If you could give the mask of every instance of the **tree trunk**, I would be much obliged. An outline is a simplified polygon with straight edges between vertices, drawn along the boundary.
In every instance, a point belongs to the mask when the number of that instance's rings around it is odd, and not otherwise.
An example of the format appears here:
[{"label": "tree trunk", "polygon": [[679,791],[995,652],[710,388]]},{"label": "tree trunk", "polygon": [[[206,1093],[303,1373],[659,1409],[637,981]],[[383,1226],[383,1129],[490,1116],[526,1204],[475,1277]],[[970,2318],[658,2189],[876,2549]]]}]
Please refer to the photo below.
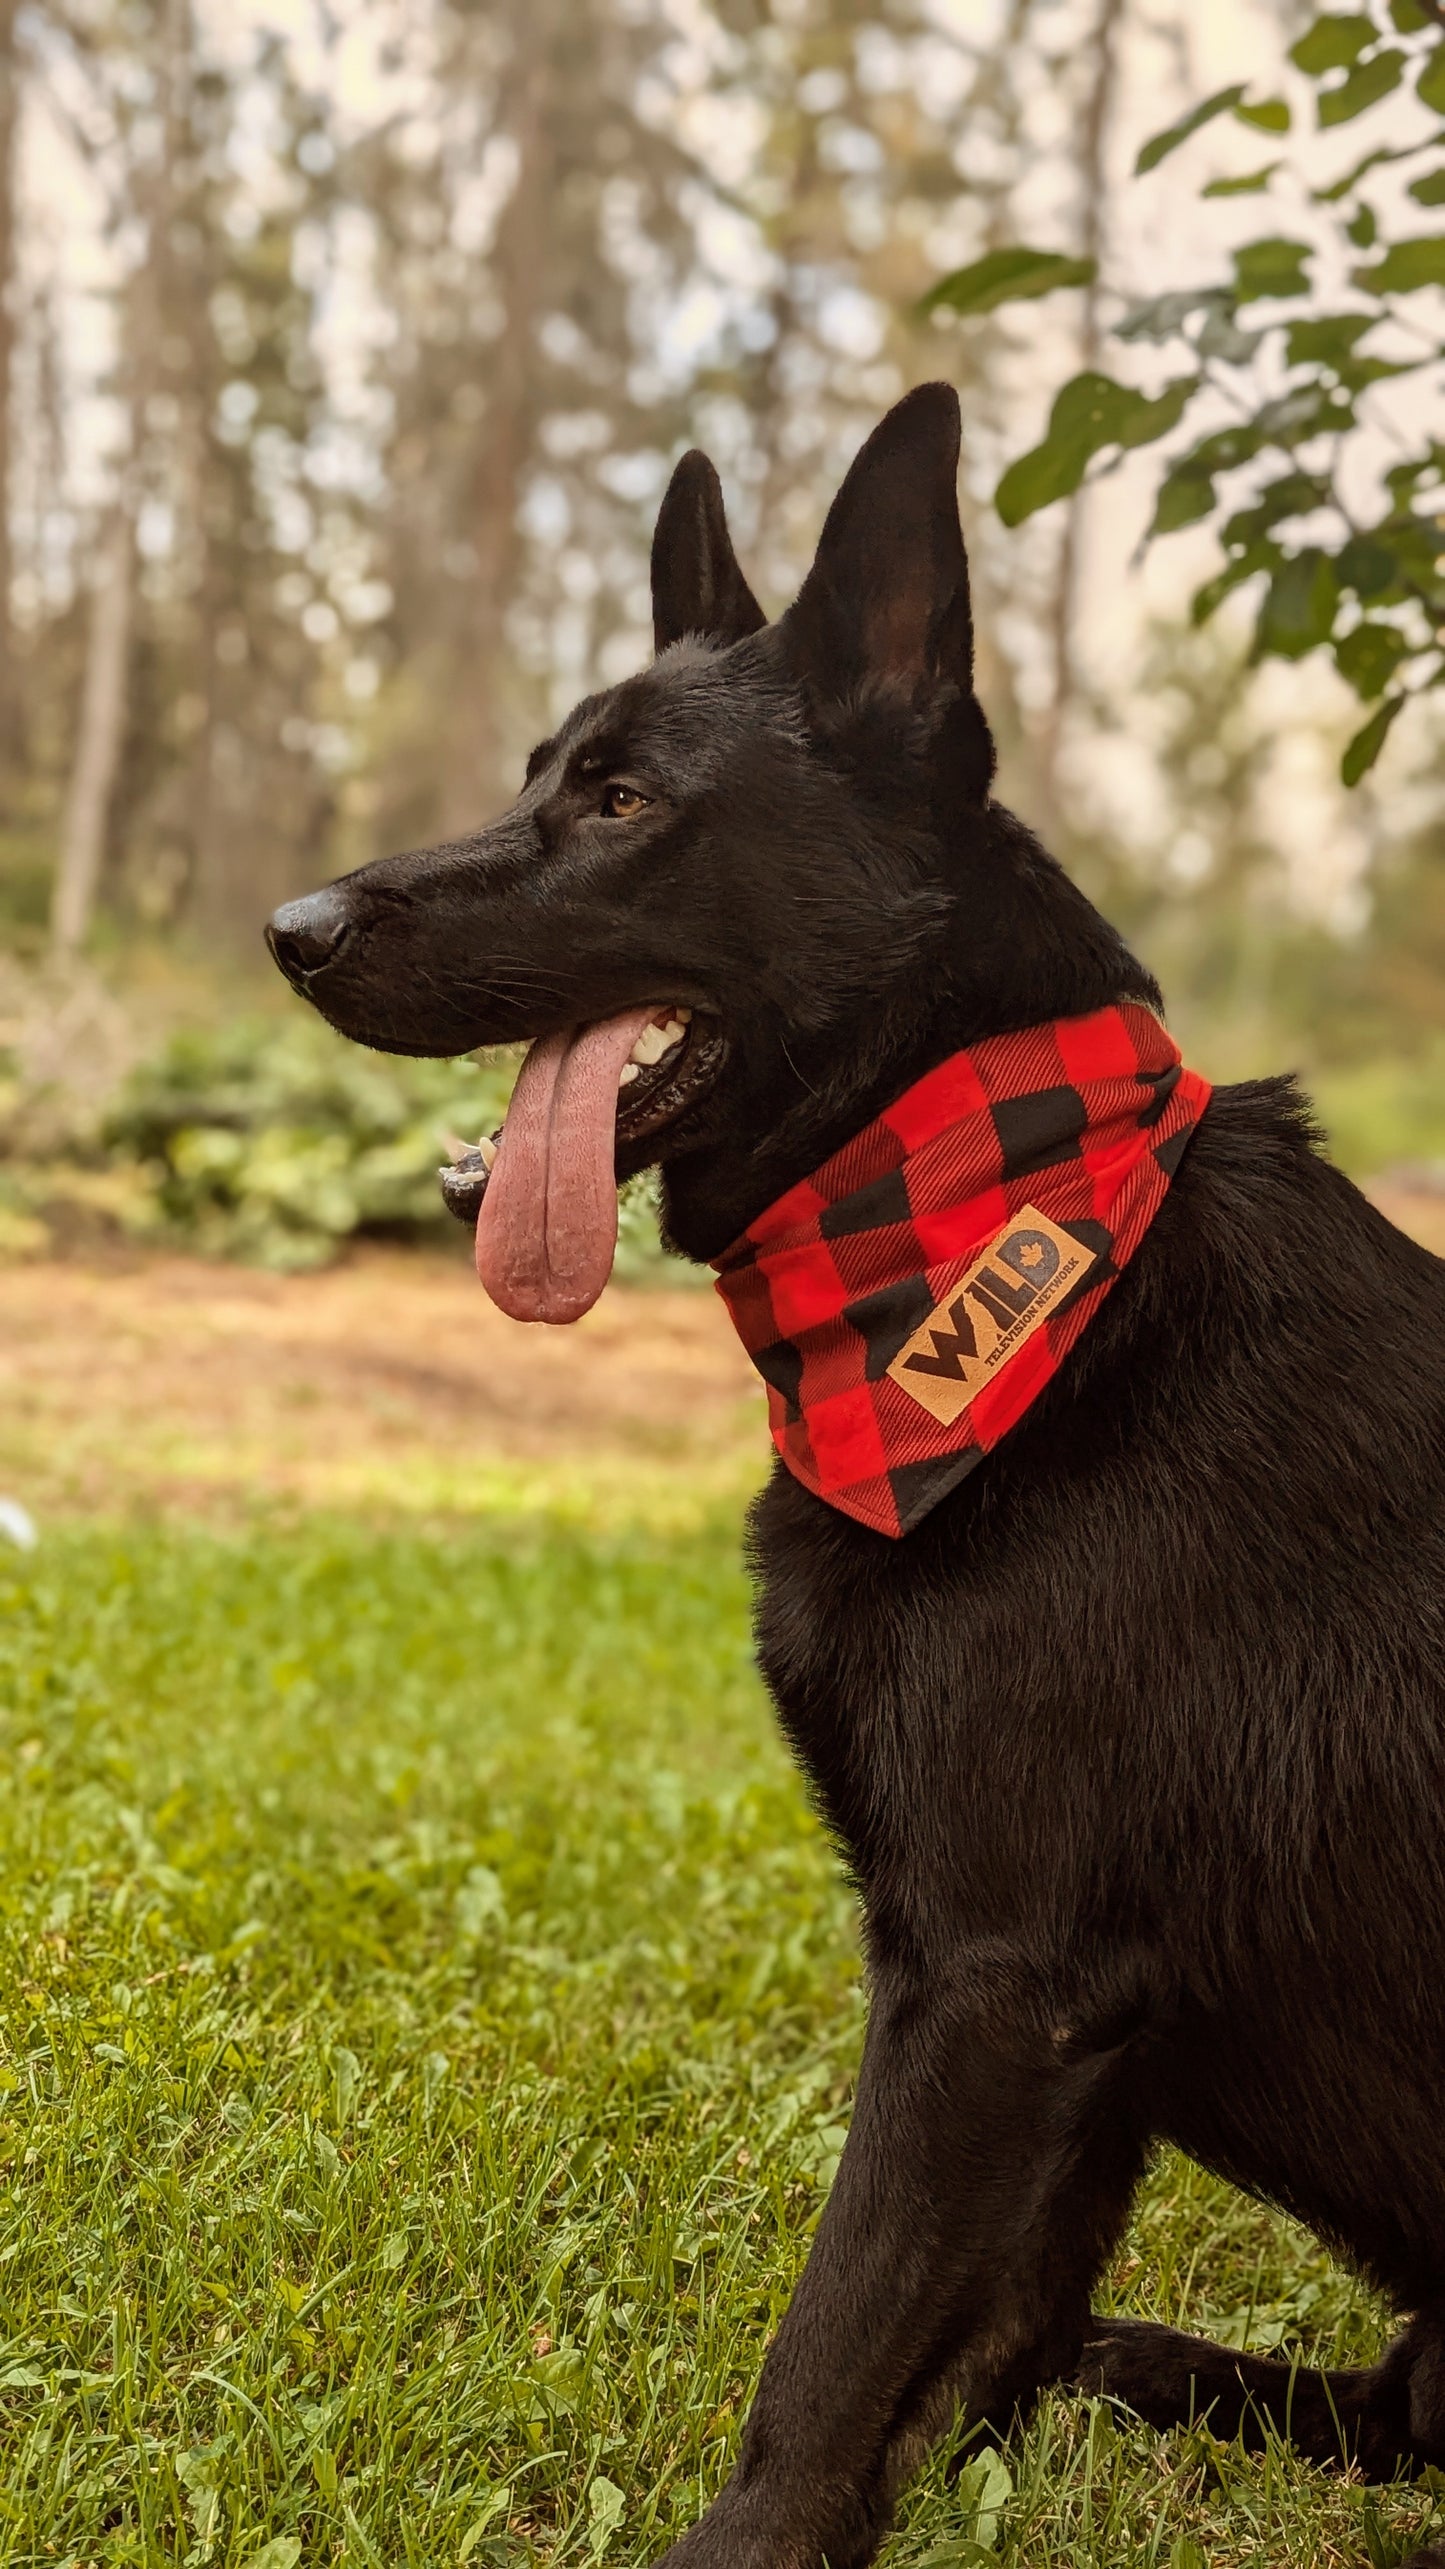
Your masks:
[{"label": "tree trunk", "polygon": [[[1104,252],[1108,185],[1106,161],[1108,136],[1118,77],[1119,39],[1129,0],[1101,0],[1094,36],[1094,64],[1080,140],[1079,168],[1082,197],[1081,254],[1095,262],[1096,280],[1085,289],[1079,353],[1082,371],[1098,370],[1101,354],[1097,268]],[[1068,501],[1056,571],[1053,610],[1053,690],[1045,737],[1045,771],[1050,801],[1059,804],[1058,768],[1063,726],[1078,685],[1073,650],[1086,494],[1082,489]]]},{"label": "tree trunk", "polygon": [[549,11],[544,0],[515,0],[515,54],[506,124],[519,152],[516,181],[499,227],[493,267],[505,318],[494,347],[486,388],[487,400],[472,476],[469,522],[475,562],[460,623],[457,680],[460,701],[446,756],[442,798],[442,830],[461,836],[480,827],[505,797],[506,703],[506,618],[521,567],[522,545],[517,521],[535,404],[535,327],[541,309],[548,240],[549,197],[554,177],[549,111]]},{"label": "tree trunk", "polygon": [[63,817],[51,915],[51,943],[56,955],[71,955],[83,945],[90,923],[104,855],[107,820],[124,738],[133,590],[133,533],[123,508],[117,507],[107,525],[97,559],[76,744]]},{"label": "tree trunk", "polygon": [[0,779],[19,762],[22,740],[17,656],[11,615],[12,557],[10,522],[11,467],[13,440],[13,383],[16,147],[18,128],[19,82],[17,27],[19,0],[0,0]]}]

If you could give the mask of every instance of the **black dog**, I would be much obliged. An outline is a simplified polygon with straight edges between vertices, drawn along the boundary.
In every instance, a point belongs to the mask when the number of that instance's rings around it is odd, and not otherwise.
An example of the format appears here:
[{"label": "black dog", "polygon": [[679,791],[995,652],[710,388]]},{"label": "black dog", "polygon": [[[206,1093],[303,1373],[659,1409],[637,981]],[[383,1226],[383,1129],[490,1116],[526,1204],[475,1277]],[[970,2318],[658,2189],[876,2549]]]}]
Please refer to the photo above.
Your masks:
[{"label": "black dog", "polygon": [[[733,2479],[668,2561],[706,2569],[858,2569],[881,2545],[899,2481],[958,2407],[1001,2428],[1060,2378],[1107,2391],[1162,2427],[1206,2411],[1221,2436],[1288,2435],[1308,2455],[1382,2475],[1445,2463],[1445,1266],[1401,1235],[1321,1156],[1300,1096],[1283,1078],[1216,1093],[1145,1240],[1050,1386],[998,1448],[901,1542],[855,1525],[778,1470],[753,1515],[761,1658],[783,1722],[862,1888],[873,2002],[851,2133],[808,2268],[767,2360]],[[671,1016],[671,1047],[618,1090],[616,1173],[661,1162],[668,1234],[692,1258],[710,1259],[935,1064],[986,1037],[1157,995],[1149,976],[1021,825],[991,800],[992,743],[971,688],[970,596],[956,509],[957,402],[931,386],[900,403],[852,466],[795,607],[768,628],[732,556],[713,469],[695,454],[677,468],[654,544],[655,666],[581,706],[532,759],[516,806],[475,839],[378,863],[278,913],[269,934],[280,967],[342,1032],[382,1049],[444,1056],[478,1045]],[[1306,2221],[1410,2317],[1373,2370],[1322,2376],[1090,2312],[1090,2296],[1158,2138]],[[502,1298],[550,1313],[591,1296],[597,1216],[561,1194],[523,1238]],[[537,1142],[515,1160],[551,1185]]]}]

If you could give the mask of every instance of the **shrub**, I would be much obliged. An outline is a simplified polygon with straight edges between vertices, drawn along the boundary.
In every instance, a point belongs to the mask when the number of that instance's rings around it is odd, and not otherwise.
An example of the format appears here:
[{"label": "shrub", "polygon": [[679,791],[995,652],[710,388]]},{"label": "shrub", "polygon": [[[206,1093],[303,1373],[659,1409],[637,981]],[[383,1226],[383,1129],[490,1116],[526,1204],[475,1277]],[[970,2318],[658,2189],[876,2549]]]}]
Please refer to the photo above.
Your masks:
[{"label": "shrub", "polygon": [[[318,1020],[299,1017],[288,1023],[244,1019],[217,1031],[178,1033],[127,1077],[101,1132],[107,1160],[138,1171],[143,1183],[125,1215],[126,1227],[215,1256],[292,1270],[323,1265],[358,1234],[414,1240],[456,1237],[439,1197],[436,1173],[450,1134],[471,1141],[501,1124],[515,1073],[515,1055],[428,1061],[369,1053],[339,1037]],[[659,1248],[653,1187],[642,1181],[625,1191],[617,1268],[626,1281],[691,1274]]]},{"label": "shrub", "polygon": [[504,1112],[514,1064],[417,1061],[366,1053],[311,1019],[288,1023],[243,1020],[213,1032],[180,1031],[127,1078],[102,1133],[107,1154],[140,1164],[149,1179],[140,1225],[183,1239],[204,1253],[293,1268],[324,1264],[341,1242],[358,1233],[406,1236],[440,1229],[445,1222],[434,1174],[449,1130],[469,1139],[494,1128]]}]

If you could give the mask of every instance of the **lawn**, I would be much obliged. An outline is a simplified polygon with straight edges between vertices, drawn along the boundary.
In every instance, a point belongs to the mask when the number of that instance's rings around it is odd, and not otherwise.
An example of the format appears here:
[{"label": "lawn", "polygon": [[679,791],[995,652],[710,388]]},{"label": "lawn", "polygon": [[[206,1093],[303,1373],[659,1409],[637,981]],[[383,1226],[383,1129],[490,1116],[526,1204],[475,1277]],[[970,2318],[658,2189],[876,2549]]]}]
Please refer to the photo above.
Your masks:
[{"label": "lawn", "polygon": [[[0,2159],[0,2558],[25,2563],[399,2564],[648,2563],[720,2482],[764,2345],[802,2261],[842,2140],[863,2012],[851,1897],[776,1739],[750,1662],[734,1503],[665,1523],[626,1508],[613,1509],[393,1525],[296,1509],[218,1528],[171,1517],[51,1526],[35,1555],[0,1553],[4,2088]],[[1001,2455],[977,2454],[949,2487],[940,2461],[911,2494],[887,2564],[1389,2565],[1432,2517],[1427,2487],[1368,2492],[1277,2455],[1248,2460],[1197,2431],[1162,2439],[1060,2396]],[[1126,2306],[1316,2356],[1373,2352],[1379,2314],[1295,2229],[1174,2160],[1153,2176],[1111,2287]]]}]

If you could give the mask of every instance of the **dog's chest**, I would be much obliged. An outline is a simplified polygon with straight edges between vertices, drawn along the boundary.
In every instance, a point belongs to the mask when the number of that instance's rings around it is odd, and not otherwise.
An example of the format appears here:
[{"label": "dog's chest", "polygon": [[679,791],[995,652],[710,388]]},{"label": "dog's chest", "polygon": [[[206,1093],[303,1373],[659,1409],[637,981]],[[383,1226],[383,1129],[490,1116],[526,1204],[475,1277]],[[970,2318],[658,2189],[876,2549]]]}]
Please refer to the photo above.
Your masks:
[{"label": "dog's chest", "polygon": [[757,1630],[760,1662],[785,1731],[863,1880],[921,1862],[926,1844],[939,1862],[958,1856],[989,1783],[987,1744],[977,1736],[971,1708],[989,1697],[992,1655],[983,1619],[967,1611],[973,1569],[965,1553],[939,1587],[937,1544],[863,1534],[780,1475],[755,1511],[752,1552],[758,1577]]},{"label": "dog's chest", "polygon": [[862,1532],[779,1474],[754,1511],[752,1553],[759,1580],[757,1627],[760,1661],[785,1731],[858,1877],[871,1917],[889,1911],[916,1944],[984,1934],[1033,1934],[1042,1911],[1077,1914],[1151,1831],[1141,1816],[1159,1781],[1134,1751],[1128,1688],[1120,1688],[1117,1651],[1100,1651],[1085,1606],[1083,1553],[1061,1545],[1059,1512],[1018,1489],[981,1509],[964,1495],[945,1501],[918,1532],[898,1543]]}]

